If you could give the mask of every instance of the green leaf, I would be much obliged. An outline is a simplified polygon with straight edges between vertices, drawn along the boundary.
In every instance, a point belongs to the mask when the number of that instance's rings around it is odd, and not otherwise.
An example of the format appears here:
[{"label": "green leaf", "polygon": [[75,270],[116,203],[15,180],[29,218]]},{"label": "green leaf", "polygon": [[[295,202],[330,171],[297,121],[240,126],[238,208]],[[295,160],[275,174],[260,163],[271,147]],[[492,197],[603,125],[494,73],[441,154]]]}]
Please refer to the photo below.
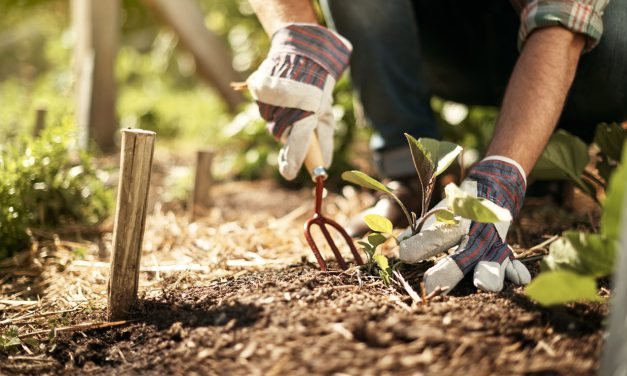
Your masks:
[{"label": "green leaf", "polygon": [[377,254],[373,257],[378,267],[382,270],[387,270],[389,267],[389,263],[387,257],[381,254]]},{"label": "green leaf", "polygon": [[375,179],[360,171],[354,170],[352,171],[345,171],[341,176],[343,180],[347,181],[365,188],[376,190],[388,194],[393,195],[392,191],[386,186]]},{"label": "green leaf", "polygon": [[624,143],[627,139],[627,130],[623,129],[616,123],[609,124],[603,123],[598,124],[595,132],[594,143],[598,145],[602,153],[603,153],[616,161],[620,160],[623,150]]},{"label": "green leaf", "polygon": [[584,170],[589,161],[588,146],[579,138],[563,130],[559,130],[554,133],[535,167],[531,174],[533,178],[545,180],[567,178],[571,180],[588,195],[593,194],[589,185],[585,184],[581,177]]},{"label": "green leaf", "polygon": [[543,266],[548,269],[554,271],[565,270],[596,277],[608,276],[612,273],[616,255],[617,244],[615,240],[610,239],[604,235],[584,233],[573,231],[569,231],[564,233],[563,237],[552,243],[549,249],[549,254],[543,259]]},{"label": "green leaf", "polygon": [[494,223],[502,221],[511,221],[512,217],[510,212],[486,199],[472,196],[460,189],[456,184],[450,183],[445,188],[446,199],[449,207],[453,212],[456,215],[479,222],[486,223]]},{"label": "green leaf", "polygon": [[391,269],[390,269],[388,260],[386,256],[379,254],[375,254],[373,258],[377,265],[379,269],[379,275],[386,286],[390,284],[390,273]]},{"label": "green leaf", "polygon": [[341,176],[344,180],[358,185],[362,187],[376,190],[387,194],[391,196],[399,205],[403,211],[408,223],[413,223],[409,212],[405,205],[401,201],[390,189],[383,184],[379,182],[375,179],[360,171],[354,170],[352,171],[345,171]]},{"label": "green leaf", "polygon": [[362,241],[358,241],[357,243],[361,246],[364,251],[369,252],[373,252],[374,250],[374,249],[370,243]]},{"label": "green leaf", "polygon": [[[427,188],[434,177],[435,165],[430,154],[424,152],[424,148],[421,148],[419,142],[409,134],[405,133],[407,139],[409,144],[413,162],[417,173],[418,179],[421,185],[420,190],[422,195],[427,194]],[[424,197],[420,197],[424,200]]]},{"label": "green leaf", "polygon": [[368,241],[373,248],[374,249],[380,245],[386,242],[387,238],[381,234],[379,233],[373,233],[368,236]]},{"label": "green leaf", "polygon": [[597,277],[602,277],[611,275],[613,271],[616,257],[617,242],[602,235],[577,232],[574,231],[564,232],[564,237],[567,239],[577,252],[581,265],[585,269],[585,273]]},{"label": "green leaf", "polygon": [[380,215],[372,214],[364,216],[363,220],[368,226],[372,230],[377,232],[391,234],[393,230],[393,226],[390,220]]},{"label": "green leaf", "polygon": [[627,148],[624,148],[622,159],[620,166],[616,169],[609,182],[606,198],[603,204],[603,211],[601,219],[601,233],[612,239],[618,240],[620,235],[620,227],[622,211],[625,193],[625,182],[627,179]]},{"label": "green leaf", "polygon": [[531,282],[525,290],[526,294],[532,299],[543,305],[547,306],[585,300],[594,301],[601,300],[597,293],[596,282],[593,276],[580,275],[571,271],[561,270],[542,273]]},{"label": "green leaf", "polygon": [[430,138],[421,138],[417,140],[408,134],[405,134],[409,141],[412,152],[412,156],[414,156],[414,146],[430,161],[434,170],[433,175],[437,176],[444,172],[455,160],[462,150],[462,147],[454,143],[446,141],[441,141]]},{"label": "green leaf", "polygon": [[434,212],[435,219],[439,222],[443,222],[449,224],[456,224],[460,222],[455,218],[455,214],[453,212],[446,209],[442,209],[444,210],[438,210]]},{"label": "green leaf", "polygon": [[543,270],[544,269],[552,271],[563,270],[568,270],[579,273],[585,273],[586,270],[581,263],[578,252],[572,244],[567,238],[562,237],[550,244],[549,253],[542,261]]}]

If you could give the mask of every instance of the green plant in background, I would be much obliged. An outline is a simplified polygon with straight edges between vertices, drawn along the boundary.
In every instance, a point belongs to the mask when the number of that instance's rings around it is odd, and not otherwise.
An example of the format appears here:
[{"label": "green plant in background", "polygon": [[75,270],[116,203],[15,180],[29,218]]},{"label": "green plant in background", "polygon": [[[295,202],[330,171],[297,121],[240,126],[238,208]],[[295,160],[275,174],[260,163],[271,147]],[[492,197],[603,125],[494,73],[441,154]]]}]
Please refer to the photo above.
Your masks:
[{"label": "green plant in background", "polygon": [[602,123],[597,125],[594,140],[594,152],[595,166],[598,176],[586,169],[591,160],[588,145],[582,140],[564,130],[558,130],[552,136],[543,154],[531,174],[532,178],[544,180],[549,179],[562,179],[569,180],[583,192],[600,204],[597,190],[606,191],[611,177],[614,171],[619,165],[624,143],[627,139],[627,131],[615,123],[610,124]]},{"label": "green plant in background", "polygon": [[[526,288],[526,295],[544,305],[552,305],[584,300],[599,300],[596,281],[598,278],[610,276],[613,271],[618,248],[620,223],[627,178],[627,151],[624,141],[625,131],[610,125],[602,124],[597,129],[597,137],[595,141],[604,157],[596,163],[608,164],[614,172],[609,175],[605,175],[608,182],[607,193],[603,206],[600,230],[599,234],[568,231],[550,246],[549,253],[542,262],[542,273]],[[621,133],[623,137],[621,145],[616,140]],[[614,136],[611,140],[605,137],[610,134]],[[622,154],[622,162],[618,162]]]},{"label": "green plant in background", "polygon": [[17,138],[12,144],[0,146],[0,258],[8,256],[14,251],[25,249],[29,240],[27,228],[51,228],[72,223],[83,224],[97,224],[109,216],[112,206],[112,195],[105,187],[89,155],[83,152],[75,152],[76,137],[68,124],[46,128],[38,138],[24,137]]},{"label": "green plant in background", "polygon": [[[488,200],[470,195],[452,183],[445,188],[447,206],[439,207],[427,211],[437,176],[443,173],[455,160],[462,150],[460,146],[449,142],[426,138],[417,139],[406,133],[413,160],[421,186],[422,198],[422,209],[420,214],[410,212],[399,198],[388,187],[364,173],[359,171],[347,171],[342,174],[343,179],[354,184],[390,195],[399,205],[402,209],[410,226],[409,230],[402,235],[403,239],[408,238],[420,232],[428,217],[435,216],[437,222],[458,223],[461,217],[480,222],[493,223],[511,219],[511,214],[506,210],[497,206]],[[368,257],[367,270],[371,272],[374,268],[374,264],[378,265],[378,273],[384,281],[389,279],[392,274],[389,268],[387,257],[375,253],[377,247],[385,242],[389,237],[393,237],[397,244],[402,240],[392,235],[392,224],[388,219],[378,215],[367,215],[363,219],[373,232],[369,235],[366,241],[359,242]]]}]

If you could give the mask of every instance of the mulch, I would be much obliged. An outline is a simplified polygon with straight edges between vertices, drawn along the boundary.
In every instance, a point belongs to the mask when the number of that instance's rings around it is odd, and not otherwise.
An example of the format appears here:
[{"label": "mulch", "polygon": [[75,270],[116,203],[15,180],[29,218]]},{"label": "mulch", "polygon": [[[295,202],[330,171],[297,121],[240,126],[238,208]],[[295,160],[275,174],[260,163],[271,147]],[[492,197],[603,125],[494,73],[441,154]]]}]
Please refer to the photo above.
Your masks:
[{"label": "mulch", "polygon": [[[499,294],[477,292],[469,279],[447,296],[437,296],[424,305],[416,302],[402,289],[385,286],[380,280],[353,268],[346,272],[319,272],[302,236],[302,223],[312,210],[310,188],[296,191],[285,190],[270,181],[226,183],[214,186],[215,205],[203,217],[192,222],[183,210],[171,210],[153,201],[153,214],[148,218],[140,277],[140,298],[130,322],[109,329],[77,330],[36,336],[40,345],[0,353],[0,374],[108,374],[287,375],[494,375],[588,375],[596,372],[602,347],[603,325],[608,308],[606,303],[582,303],[553,308],[542,308],[526,298],[522,288],[509,285]],[[0,333],[16,324],[21,335],[89,322],[105,321],[110,226],[105,225],[96,239],[86,236],[87,228],[74,234],[39,234],[33,249],[0,263]],[[582,228],[597,220],[598,214],[578,216],[545,202],[526,205],[509,239],[519,254],[566,229]],[[369,195],[348,187],[325,198],[325,213],[342,223],[372,201]],[[434,260],[400,270],[417,292],[421,274]],[[539,271],[538,257],[527,263],[534,275]],[[382,251],[393,256],[392,244],[386,244]],[[534,251],[537,256],[547,252],[546,245]],[[606,298],[610,291],[601,289]]]}]

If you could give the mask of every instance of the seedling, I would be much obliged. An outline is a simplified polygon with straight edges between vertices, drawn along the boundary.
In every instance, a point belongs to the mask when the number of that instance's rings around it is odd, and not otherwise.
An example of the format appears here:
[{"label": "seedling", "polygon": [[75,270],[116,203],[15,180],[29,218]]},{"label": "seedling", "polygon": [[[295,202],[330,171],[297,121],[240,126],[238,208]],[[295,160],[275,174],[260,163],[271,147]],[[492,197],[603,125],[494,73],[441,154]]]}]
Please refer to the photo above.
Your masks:
[{"label": "seedling", "polygon": [[389,195],[399,204],[410,226],[411,232],[410,236],[420,232],[427,218],[433,215],[439,222],[457,223],[461,217],[481,222],[490,223],[507,220],[511,220],[511,214],[506,210],[497,206],[488,200],[471,196],[452,183],[445,188],[447,207],[437,208],[426,211],[431,198],[436,178],[448,168],[461,152],[462,148],[454,143],[427,138],[416,139],[410,135],[406,134],[410,147],[413,160],[421,187],[422,199],[422,206],[420,214],[410,212],[397,196],[385,185],[364,173],[359,171],[349,171],[342,174],[342,179],[366,188],[373,189]]},{"label": "seedling", "polygon": [[364,220],[368,226],[373,232],[367,236],[367,241],[358,241],[367,257],[366,270],[368,274],[374,274],[375,270],[385,285],[389,285],[391,277],[396,264],[390,267],[387,257],[381,254],[376,254],[376,249],[391,237],[397,239],[392,235],[393,225],[387,218],[377,215],[365,215]]},{"label": "seedling", "polygon": [[[400,206],[410,226],[409,230],[402,235],[404,239],[420,233],[428,217],[435,216],[437,222],[457,224],[461,218],[487,223],[493,223],[512,219],[509,211],[499,207],[488,200],[470,195],[451,182],[445,189],[447,206],[427,210],[434,189],[436,178],[446,170],[455,160],[463,149],[454,143],[427,138],[416,139],[409,134],[405,134],[408,141],[421,189],[421,210],[419,214],[410,211],[392,191],[382,183],[360,171],[347,171],[342,174],[343,179],[352,183],[390,195]],[[392,235],[392,224],[388,219],[377,215],[369,215],[364,218],[366,224],[375,232],[369,235],[366,242],[359,242],[368,257],[367,267],[370,272],[376,263],[380,270],[386,271],[388,263],[384,255],[375,255],[377,247],[388,239],[385,235],[395,238],[397,245],[402,239],[397,238]]]}]

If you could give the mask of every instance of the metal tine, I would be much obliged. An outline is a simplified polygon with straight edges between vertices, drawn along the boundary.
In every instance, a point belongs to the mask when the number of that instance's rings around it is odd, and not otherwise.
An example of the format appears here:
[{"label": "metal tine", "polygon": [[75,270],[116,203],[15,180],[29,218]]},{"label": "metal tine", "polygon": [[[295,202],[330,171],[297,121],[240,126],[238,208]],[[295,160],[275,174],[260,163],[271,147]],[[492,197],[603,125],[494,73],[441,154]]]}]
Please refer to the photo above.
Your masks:
[{"label": "metal tine", "polygon": [[322,257],[320,252],[316,244],[311,235],[311,227],[314,223],[320,227],[320,225],[316,222],[314,222],[314,219],[309,219],[305,224],[305,232],[304,230],[305,237],[322,271],[327,271],[327,265]]},{"label": "metal tine", "polygon": [[[334,254],[337,261],[342,269],[345,270],[349,267],[348,266],[334,241],[331,236],[324,223],[320,224],[319,225],[320,229],[332,250]],[[323,217],[318,217],[321,218]]]},{"label": "metal tine", "polygon": [[346,232],[343,227],[333,220],[328,218],[325,218],[326,223],[330,225],[335,228],[344,239],[348,245],[350,250],[353,255],[355,262],[359,265],[363,265],[363,261],[350,236]]}]

